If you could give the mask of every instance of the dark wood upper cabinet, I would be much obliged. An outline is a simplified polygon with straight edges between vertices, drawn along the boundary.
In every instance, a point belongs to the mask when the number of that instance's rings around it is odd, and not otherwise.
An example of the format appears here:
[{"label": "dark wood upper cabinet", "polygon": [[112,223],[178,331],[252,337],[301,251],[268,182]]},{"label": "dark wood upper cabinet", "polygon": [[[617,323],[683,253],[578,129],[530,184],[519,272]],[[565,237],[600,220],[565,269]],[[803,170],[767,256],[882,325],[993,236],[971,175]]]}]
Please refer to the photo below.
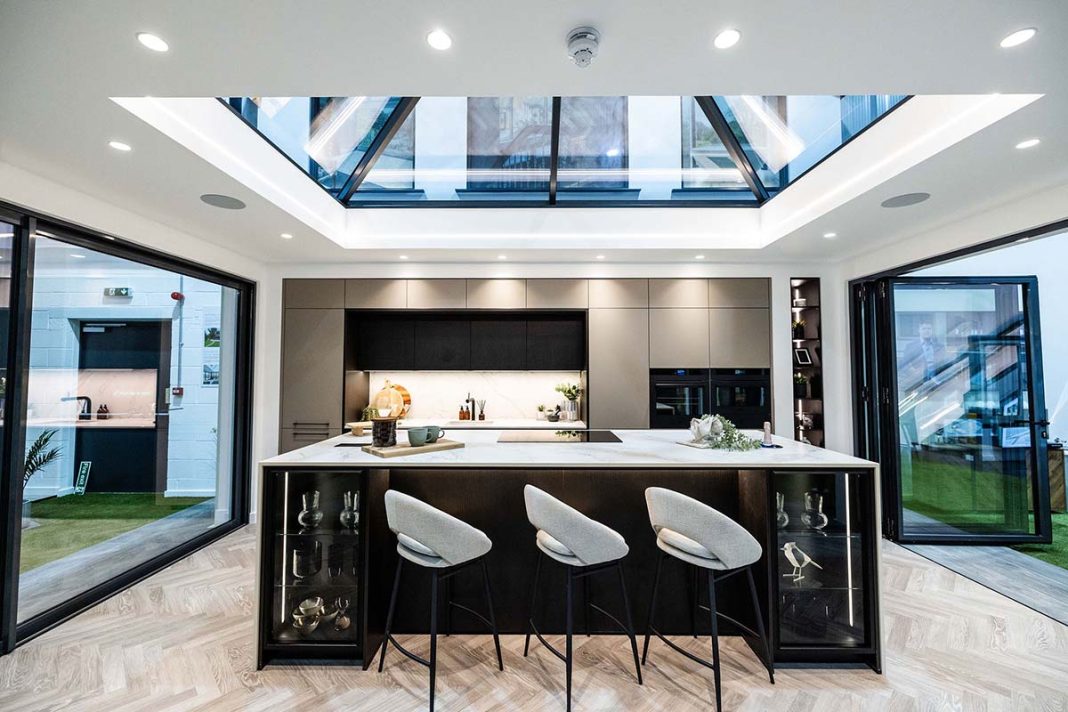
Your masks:
[{"label": "dark wood upper cabinet", "polygon": [[527,320],[516,319],[506,320],[475,320],[471,322],[471,370],[527,370]]},{"label": "dark wood upper cabinet", "polygon": [[359,330],[356,340],[357,346],[357,367],[362,370],[410,370],[415,368],[414,357],[414,321],[406,318],[388,318],[372,317],[358,320],[356,323]]},{"label": "dark wood upper cabinet", "polygon": [[471,323],[468,319],[452,318],[442,318],[431,320],[421,320],[414,322],[414,367],[419,370],[467,370],[471,368]]},{"label": "dark wood upper cabinet", "polygon": [[583,370],[586,366],[586,336],[584,319],[570,316],[554,317],[531,318],[527,322],[527,368],[531,370]]}]

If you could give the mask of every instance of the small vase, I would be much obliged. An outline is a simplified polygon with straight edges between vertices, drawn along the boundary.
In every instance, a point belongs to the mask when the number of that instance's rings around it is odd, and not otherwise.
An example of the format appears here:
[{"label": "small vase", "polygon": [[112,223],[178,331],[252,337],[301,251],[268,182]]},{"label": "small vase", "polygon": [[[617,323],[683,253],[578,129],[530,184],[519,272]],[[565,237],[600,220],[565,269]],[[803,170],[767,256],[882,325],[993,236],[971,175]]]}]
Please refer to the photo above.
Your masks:
[{"label": "small vase", "polygon": [[776,515],[777,519],[777,527],[780,529],[784,529],[789,523],[790,518],[784,507],[785,501],[785,497],[782,493],[776,492],[776,501],[777,511]]},{"label": "small vase", "polygon": [[340,513],[339,518],[341,526],[345,529],[353,529],[359,518],[356,509],[358,506],[358,492],[355,496],[353,492],[349,491],[344,493],[343,497],[344,507]]},{"label": "small vase", "polygon": [[807,390],[808,383],[794,383],[794,399],[804,399],[808,397]]},{"label": "small vase", "polygon": [[802,522],[810,528],[819,531],[826,527],[829,521],[827,515],[823,513],[823,496],[815,488],[805,493],[805,510],[802,516]]},{"label": "small vase", "polygon": [[299,579],[306,579],[314,576],[321,570],[322,560],[322,542],[317,541],[305,542],[293,548],[292,553],[293,559],[292,568],[294,576]]},{"label": "small vase", "polygon": [[320,524],[323,518],[323,513],[319,508],[319,500],[320,494],[318,490],[310,492],[306,492],[302,494],[302,500],[303,508],[297,518],[298,523],[305,529],[314,529]]}]

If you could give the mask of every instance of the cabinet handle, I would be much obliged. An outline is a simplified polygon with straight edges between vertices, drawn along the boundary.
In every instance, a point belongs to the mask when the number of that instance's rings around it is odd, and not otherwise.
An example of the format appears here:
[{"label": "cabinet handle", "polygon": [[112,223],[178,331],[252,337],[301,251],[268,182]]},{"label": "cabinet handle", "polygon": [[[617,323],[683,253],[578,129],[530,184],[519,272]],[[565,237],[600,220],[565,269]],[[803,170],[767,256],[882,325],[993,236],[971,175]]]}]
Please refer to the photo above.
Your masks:
[{"label": "cabinet handle", "polygon": [[329,428],[329,422],[321,421],[293,421],[293,428]]}]

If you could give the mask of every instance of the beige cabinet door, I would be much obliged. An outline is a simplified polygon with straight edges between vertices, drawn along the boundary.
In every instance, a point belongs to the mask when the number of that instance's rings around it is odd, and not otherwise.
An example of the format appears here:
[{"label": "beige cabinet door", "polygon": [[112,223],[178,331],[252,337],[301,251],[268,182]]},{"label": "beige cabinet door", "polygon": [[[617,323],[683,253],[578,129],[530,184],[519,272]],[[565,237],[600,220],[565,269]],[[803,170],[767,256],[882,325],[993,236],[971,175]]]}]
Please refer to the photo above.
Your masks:
[{"label": "beige cabinet door", "polygon": [[287,309],[284,313],[282,362],[281,413],[281,428],[326,430],[335,434],[341,429],[344,371],[344,309]]},{"label": "beige cabinet door", "polygon": [[407,309],[461,309],[466,308],[466,279],[421,279],[419,280],[407,280]]},{"label": "beige cabinet door", "polygon": [[649,306],[656,308],[708,308],[709,287],[707,279],[649,279]]},{"label": "beige cabinet door", "polygon": [[601,428],[649,428],[649,311],[644,309],[617,308],[589,310],[589,370],[587,380],[588,395],[587,408],[590,427]]},{"label": "beige cabinet door", "polygon": [[709,318],[707,309],[685,308],[661,309],[649,309],[650,325],[649,329],[650,361],[650,368],[707,368],[709,364]]},{"label": "beige cabinet door", "polygon": [[345,281],[345,307],[355,309],[404,309],[407,305],[407,281],[402,279],[350,279]]},{"label": "beige cabinet door", "polygon": [[527,289],[526,308],[531,309],[551,309],[555,308],[568,309],[588,309],[588,280],[582,279],[526,279]]},{"label": "beige cabinet door", "polygon": [[278,454],[282,454],[313,444],[320,442],[340,433],[334,431],[330,431],[323,429],[301,429],[283,428],[280,430]]},{"label": "beige cabinet door", "polygon": [[284,308],[343,308],[345,303],[345,281],[338,279],[286,279],[283,284]]},{"label": "beige cabinet door", "polygon": [[470,309],[523,309],[526,305],[526,280],[518,279],[466,279],[467,301],[466,306]]},{"label": "beige cabinet door", "polygon": [[589,284],[589,308],[647,308],[649,304],[649,279],[590,279]]},{"label": "beige cabinet door", "polygon": [[771,368],[770,310],[766,309],[736,308],[718,308],[709,310],[710,366],[714,368]]},{"label": "beige cabinet door", "polygon": [[769,308],[770,304],[770,280],[763,278],[714,278],[709,280],[709,307]]}]

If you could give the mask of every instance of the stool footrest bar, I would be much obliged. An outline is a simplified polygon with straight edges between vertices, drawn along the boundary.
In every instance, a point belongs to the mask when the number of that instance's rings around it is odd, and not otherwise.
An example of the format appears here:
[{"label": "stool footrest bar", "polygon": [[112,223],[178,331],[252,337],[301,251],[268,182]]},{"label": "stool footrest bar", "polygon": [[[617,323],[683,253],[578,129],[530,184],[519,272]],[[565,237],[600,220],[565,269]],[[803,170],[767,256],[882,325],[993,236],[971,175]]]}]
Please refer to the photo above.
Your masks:
[{"label": "stool footrest bar", "polygon": [[403,654],[410,659],[427,667],[431,666],[430,661],[414,654],[399,644],[393,636],[390,633],[387,637],[390,643],[391,643]]}]

